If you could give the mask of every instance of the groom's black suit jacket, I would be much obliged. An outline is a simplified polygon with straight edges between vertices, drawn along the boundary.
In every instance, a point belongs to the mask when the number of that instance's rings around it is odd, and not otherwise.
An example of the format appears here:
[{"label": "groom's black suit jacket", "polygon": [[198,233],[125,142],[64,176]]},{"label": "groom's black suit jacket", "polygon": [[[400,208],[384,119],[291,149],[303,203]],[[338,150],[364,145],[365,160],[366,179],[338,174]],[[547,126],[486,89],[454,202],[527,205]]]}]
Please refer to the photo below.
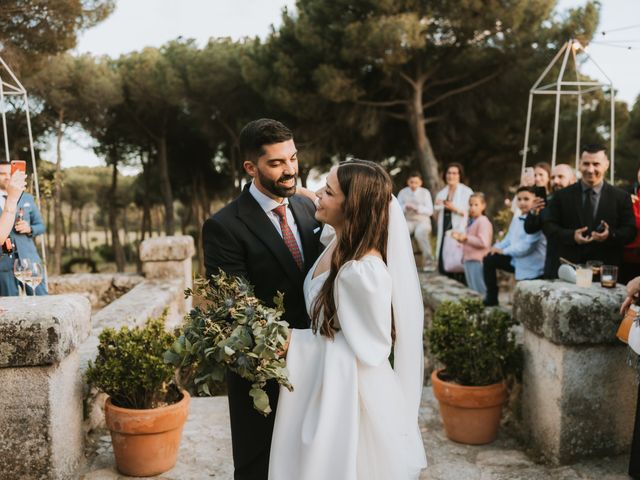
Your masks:
[{"label": "groom's black suit jacket", "polygon": [[[320,224],[314,219],[315,207],[309,199],[296,195],[289,198],[289,207],[295,219],[302,245],[304,260],[304,272],[298,268],[282,237],[250,192],[247,185],[240,196],[205,221],[203,228],[204,261],[207,277],[218,273],[220,268],[229,275],[244,276],[254,287],[255,295],[267,305],[274,306],[273,299],[277,292],[284,293],[285,312],[282,318],[294,328],[309,328],[310,321],[306,311],[303,289],[305,275],[317,258],[320,250]],[[231,421],[233,453],[236,480],[267,480],[269,454],[278,390],[277,384],[268,384],[267,389],[274,412],[265,418],[254,410],[249,394],[250,383],[229,372],[227,378]]]}]

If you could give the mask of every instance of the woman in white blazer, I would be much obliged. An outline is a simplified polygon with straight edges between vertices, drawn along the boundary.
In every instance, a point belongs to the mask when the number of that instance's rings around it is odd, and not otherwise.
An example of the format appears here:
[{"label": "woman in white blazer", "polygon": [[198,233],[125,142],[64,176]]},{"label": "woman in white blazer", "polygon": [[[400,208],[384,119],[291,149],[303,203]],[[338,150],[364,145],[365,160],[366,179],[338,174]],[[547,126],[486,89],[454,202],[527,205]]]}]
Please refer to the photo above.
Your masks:
[{"label": "woman in white blazer", "polygon": [[466,229],[468,217],[469,198],[473,193],[472,189],[461,183],[461,179],[464,174],[462,165],[456,163],[452,163],[446,166],[445,175],[445,180],[447,184],[436,196],[434,208],[438,215],[437,224],[437,244],[436,249],[438,261],[438,271],[441,273],[460,281],[464,282],[464,274],[452,274],[444,271],[442,252],[443,238],[448,230],[458,231],[464,233]]}]

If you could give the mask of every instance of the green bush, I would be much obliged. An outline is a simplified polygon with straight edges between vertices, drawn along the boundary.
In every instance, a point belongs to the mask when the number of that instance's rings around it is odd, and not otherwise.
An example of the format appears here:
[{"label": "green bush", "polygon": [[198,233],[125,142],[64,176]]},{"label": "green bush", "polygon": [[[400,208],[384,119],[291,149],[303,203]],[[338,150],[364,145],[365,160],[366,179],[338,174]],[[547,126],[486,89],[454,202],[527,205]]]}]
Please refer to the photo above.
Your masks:
[{"label": "green bush", "polygon": [[177,338],[164,330],[164,317],[147,321],[144,327],[129,328],[125,326],[117,331],[111,328],[105,328],[99,336],[98,354],[95,363],[90,362],[86,375],[88,383],[109,395],[113,404],[120,407],[135,409],[150,409],[179,401],[180,393],[173,383],[174,368],[164,362],[163,356]]},{"label": "green bush", "polygon": [[485,308],[480,299],[465,298],[457,302],[444,301],[435,311],[432,327],[428,330],[428,338],[431,351],[445,367],[443,379],[467,386],[483,386],[499,382],[511,374],[519,375],[522,363],[521,349],[516,344],[512,327],[518,323],[507,313],[497,308]]}]

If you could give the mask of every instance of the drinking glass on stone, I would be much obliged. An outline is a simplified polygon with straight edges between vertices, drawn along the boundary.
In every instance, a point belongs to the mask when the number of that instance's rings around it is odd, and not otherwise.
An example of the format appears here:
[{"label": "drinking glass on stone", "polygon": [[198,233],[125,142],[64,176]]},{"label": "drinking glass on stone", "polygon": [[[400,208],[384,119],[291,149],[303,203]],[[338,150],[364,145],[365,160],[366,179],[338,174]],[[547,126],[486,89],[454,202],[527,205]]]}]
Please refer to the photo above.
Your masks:
[{"label": "drinking glass on stone", "polygon": [[43,273],[41,263],[33,262],[30,269],[31,275],[28,283],[32,289],[32,296],[36,296],[35,289],[42,283],[43,277]]},{"label": "drinking glass on stone", "polygon": [[19,286],[20,297],[26,300],[26,283],[30,280],[32,273],[30,260],[26,258],[22,259],[17,257],[14,261],[13,271],[14,269],[14,275],[18,281],[22,284],[22,287]]},{"label": "drinking glass on stone", "polygon": [[592,283],[592,279],[593,273],[591,266],[581,265],[576,265],[576,286],[581,287],[590,287]]}]

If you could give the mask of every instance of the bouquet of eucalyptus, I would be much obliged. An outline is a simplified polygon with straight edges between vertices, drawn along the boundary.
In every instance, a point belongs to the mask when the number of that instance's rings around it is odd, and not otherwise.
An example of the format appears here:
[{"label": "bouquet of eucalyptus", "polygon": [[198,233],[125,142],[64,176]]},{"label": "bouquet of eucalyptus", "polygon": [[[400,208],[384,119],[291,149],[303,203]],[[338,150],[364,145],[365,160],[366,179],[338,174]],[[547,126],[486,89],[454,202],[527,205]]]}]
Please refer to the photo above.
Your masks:
[{"label": "bouquet of eucalyptus", "polygon": [[274,380],[291,390],[285,360],[282,355],[287,346],[288,323],[280,319],[284,312],[283,296],[280,292],[274,299],[275,308],[267,307],[254,296],[252,286],[243,278],[231,277],[220,271],[219,275],[212,276],[210,281],[196,278],[193,289],[185,290],[185,295],[202,297],[203,305],[193,309],[186,317],[177,339],[165,354],[165,361],[177,368],[178,383],[194,390],[201,395],[211,395],[215,385],[223,380],[227,368],[253,384],[250,393],[255,410],[266,416],[271,412],[269,400],[264,388],[268,380]]}]

